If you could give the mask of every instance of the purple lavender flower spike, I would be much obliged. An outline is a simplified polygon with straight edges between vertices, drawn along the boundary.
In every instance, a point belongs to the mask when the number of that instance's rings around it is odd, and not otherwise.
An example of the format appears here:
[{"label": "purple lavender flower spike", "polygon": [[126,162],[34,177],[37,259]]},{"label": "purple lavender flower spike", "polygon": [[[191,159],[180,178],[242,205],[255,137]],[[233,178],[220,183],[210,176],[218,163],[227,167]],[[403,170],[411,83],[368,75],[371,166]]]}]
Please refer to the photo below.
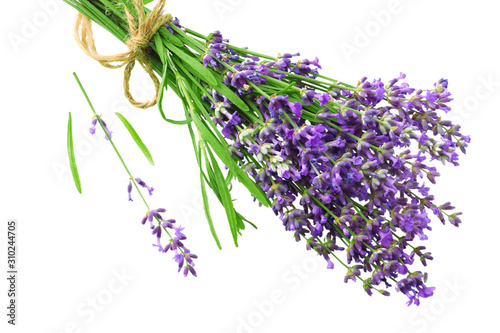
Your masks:
[{"label": "purple lavender flower spike", "polygon": [[89,133],[92,135],[94,135],[96,130],[97,118],[93,118],[92,123],[91,121],[91,126],[89,130]]},{"label": "purple lavender flower spike", "polygon": [[130,181],[127,187],[128,196],[128,200],[131,201],[133,201],[131,196],[132,188],[132,182]]},{"label": "purple lavender flower spike", "polygon": [[104,120],[101,119],[103,118],[99,118],[104,127],[105,130],[107,134],[105,137],[106,140],[108,140],[112,138],[112,132],[107,126],[107,125]]},{"label": "purple lavender flower spike", "polygon": [[152,222],[154,218],[157,213],[157,210],[155,209],[151,210],[150,210],[148,214],[148,219],[151,223]]},{"label": "purple lavender flower spike", "polygon": [[152,247],[158,247],[158,251],[161,252],[165,252],[165,249],[162,247],[160,238],[158,236],[157,241],[157,243],[152,245],[154,246]]},{"label": "purple lavender flower spike", "polygon": [[[166,209],[162,208],[150,210],[142,220],[142,224],[145,224],[149,220],[152,231],[152,235],[156,237],[156,243],[153,244],[153,247],[157,247],[159,252],[166,253],[169,251],[174,251],[174,259],[178,264],[178,269],[179,273],[184,267],[184,271],[190,273],[194,276],[197,276],[193,267],[194,265],[194,259],[198,259],[198,256],[191,253],[189,249],[185,247],[183,241],[187,239],[186,235],[183,232],[185,228],[181,226],[177,227],[175,225],[176,221],[173,219],[165,219],[160,215],[166,212]],[[162,235],[164,239],[165,236],[171,238],[164,247],[161,243]],[[175,232],[174,237],[170,237],[171,233],[165,232],[162,232],[167,229],[171,229]],[[140,182],[136,179],[138,183]]]},{"label": "purple lavender flower spike", "polygon": [[173,259],[176,263],[180,264],[179,272],[182,267],[183,261],[184,263],[184,255],[181,253],[176,253],[173,258]]},{"label": "purple lavender flower spike", "polygon": [[192,265],[194,266],[194,264],[193,259],[197,259],[198,257],[197,255],[190,253],[190,251],[189,249],[185,249],[184,253],[184,257],[186,261],[187,262]]},{"label": "purple lavender flower spike", "polygon": [[176,27],[181,28],[180,22],[178,18],[176,17],[171,21],[169,25],[169,23],[162,25],[172,34],[176,33],[175,32],[170,25],[171,24],[175,25]]},{"label": "purple lavender flower spike", "polygon": [[136,183],[142,187],[146,188],[148,190],[150,197],[153,193],[154,189],[153,187],[149,187],[146,183],[139,178],[135,178]]},{"label": "purple lavender flower spike", "polygon": [[[89,133],[92,135],[94,135],[96,131],[97,121],[98,123],[98,118],[93,118],[92,123],[91,121],[91,126],[89,129]],[[107,134],[105,137],[107,141],[108,139],[109,141],[108,137],[109,135],[109,138],[112,138],[112,131],[109,130],[106,124],[102,118],[99,118],[104,127]]]},{"label": "purple lavender flower spike", "polygon": [[322,106],[328,104],[330,99],[331,99],[331,95],[327,93],[323,93],[325,94],[317,94],[317,98],[319,102],[320,106]]},{"label": "purple lavender flower spike", "polygon": [[189,264],[186,264],[184,268],[183,276],[184,275],[186,278],[189,272],[190,273],[195,277],[197,277],[197,274],[193,266]]},{"label": "purple lavender flower spike", "polygon": [[177,227],[174,227],[175,232],[175,236],[181,240],[185,240],[186,238],[186,237],[182,232],[185,228],[181,226]]},{"label": "purple lavender flower spike", "polygon": [[162,227],[172,229],[174,229],[174,223],[177,222],[173,219],[167,219],[169,220],[164,220],[162,223]]}]

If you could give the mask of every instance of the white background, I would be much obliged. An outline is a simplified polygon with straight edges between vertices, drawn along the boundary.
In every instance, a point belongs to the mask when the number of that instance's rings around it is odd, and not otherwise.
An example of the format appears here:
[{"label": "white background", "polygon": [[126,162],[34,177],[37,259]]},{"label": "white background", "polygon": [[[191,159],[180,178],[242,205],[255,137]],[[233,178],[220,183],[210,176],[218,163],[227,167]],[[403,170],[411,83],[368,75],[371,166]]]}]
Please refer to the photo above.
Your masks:
[{"label": "white background", "polygon": [[[156,108],[139,111],[128,106],[122,94],[122,70],[109,70],[83,55],[71,36],[75,11],[60,0],[8,1],[0,12],[2,113],[0,125],[0,201],[1,271],[6,272],[5,235],[7,218],[19,220],[19,266],[18,327],[6,325],[7,284],[3,277],[0,284],[0,324],[11,332],[100,332],[121,331],[246,332],[361,331],[401,333],[455,331],[495,331],[499,305],[497,242],[499,232],[498,203],[498,138],[500,91],[498,2],[492,1],[371,0],[359,1],[263,1],[211,0],[169,1],[167,7],[185,25],[205,34],[219,28],[235,44],[270,54],[300,51],[304,57],[319,56],[325,74],[354,84],[363,76],[388,81],[403,71],[412,87],[429,88],[442,76],[449,79],[454,111],[449,114],[473,139],[469,150],[458,168],[441,168],[442,176],[432,190],[439,202],[450,201],[465,213],[460,229],[434,221],[430,239],[425,243],[436,259],[428,265],[429,284],[437,287],[435,297],[423,301],[421,307],[405,307],[406,297],[395,292],[392,297],[366,296],[360,283],[343,284],[344,269],[337,263],[335,271],[326,270],[326,264],[306,251],[303,243],[296,244],[270,210],[258,209],[244,190],[236,188],[237,208],[259,226],[259,230],[246,230],[238,248],[233,247],[224,212],[212,199],[213,215],[224,251],[216,250],[200,205],[198,174],[186,128],[163,123]],[[168,215],[186,226],[187,246],[200,257],[197,263],[198,278],[182,278],[169,254],[159,254],[151,245],[154,240],[147,226],[139,224],[145,210],[135,193],[135,203],[126,202],[127,175],[101,133],[92,138],[87,134],[92,115],[73,78],[72,72],[77,71],[95,106],[112,127],[117,145],[133,173],[157,188],[150,205],[167,207]],[[68,111],[72,111],[75,146],[80,156],[78,163],[84,194],[78,195],[67,168],[66,131]],[[154,156],[156,167],[149,165],[113,113],[119,111],[131,121]],[[98,50],[104,54],[123,52],[124,47],[105,31],[95,28]],[[140,100],[153,94],[146,76],[140,70],[134,71],[133,91]],[[181,119],[182,113],[178,97],[168,93],[164,104],[169,117]],[[342,51],[348,45],[357,52],[350,55]],[[126,274],[126,280],[116,280],[116,275]],[[390,13],[377,21],[378,13]],[[97,298],[95,310],[89,304]]]}]

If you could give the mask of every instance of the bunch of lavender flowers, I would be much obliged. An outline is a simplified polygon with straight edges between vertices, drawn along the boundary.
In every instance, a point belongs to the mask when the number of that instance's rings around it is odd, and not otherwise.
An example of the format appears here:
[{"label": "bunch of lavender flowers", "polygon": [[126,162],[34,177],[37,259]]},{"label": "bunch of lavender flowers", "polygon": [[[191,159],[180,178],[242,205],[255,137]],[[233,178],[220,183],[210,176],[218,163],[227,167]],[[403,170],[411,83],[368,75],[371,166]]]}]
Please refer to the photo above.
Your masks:
[{"label": "bunch of lavender flowers", "polygon": [[[166,119],[159,104],[161,114],[166,121],[188,125],[199,167],[206,214],[213,237],[220,244],[209,214],[205,185],[209,186],[225,208],[235,244],[247,220],[234,210],[229,189],[232,179],[237,178],[261,205],[271,208],[294,238],[325,259],[327,268],[333,269],[335,260],[347,270],[345,282],[359,279],[369,296],[374,290],[386,296],[391,285],[408,297],[408,305],[420,303],[419,299],[432,296],[434,288],[426,286],[427,274],[412,268],[417,260],[425,267],[432,256],[424,246],[411,245],[416,241],[425,241],[431,228],[431,218],[434,214],[441,222],[457,226],[462,222],[450,203],[436,204],[427,182],[434,184],[439,174],[433,160],[458,165],[458,153],[466,151],[470,138],[460,133],[460,126],[442,118],[450,111],[448,104],[451,100],[447,79],[441,79],[427,90],[410,88],[403,74],[387,82],[362,78],[355,86],[321,75],[319,61],[301,58],[299,53],[287,53],[272,57],[234,46],[217,31],[206,36],[185,27],[176,19],[159,30],[147,50],[151,66],[163,77],[161,89],[169,87],[183,100],[187,120],[182,122]],[[122,14],[125,5],[132,13],[134,9],[124,1],[97,1],[87,2],[64,0],[125,42],[127,38],[126,22]],[[228,169],[227,176],[220,170],[216,155]]]}]

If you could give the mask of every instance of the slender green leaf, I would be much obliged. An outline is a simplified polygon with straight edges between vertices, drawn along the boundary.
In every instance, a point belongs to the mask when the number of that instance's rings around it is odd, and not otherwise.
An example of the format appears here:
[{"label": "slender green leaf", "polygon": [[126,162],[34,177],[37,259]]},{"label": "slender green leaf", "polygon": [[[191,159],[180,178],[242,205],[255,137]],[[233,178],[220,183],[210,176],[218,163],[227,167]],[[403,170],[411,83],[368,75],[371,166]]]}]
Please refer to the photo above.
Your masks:
[{"label": "slender green leaf", "polygon": [[192,120],[191,119],[181,120],[175,120],[169,119],[164,117],[163,113],[162,112],[163,119],[167,122],[176,125],[186,125],[192,122]]},{"label": "slender green leaf", "polygon": [[207,150],[210,156],[211,164],[214,170],[214,174],[221,197],[223,206],[224,206],[228,220],[235,245],[238,246],[237,238],[238,236],[238,222],[230,193],[226,185],[224,177],[216,159],[211,151],[207,146]]},{"label": "slender green leaf", "polygon": [[251,180],[247,174],[241,170],[241,169],[235,162],[230,155],[226,147],[223,147],[219,141],[213,133],[203,124],[199,118],[196,114],[193,119],[200,133],[205,141],[207,141],[214,150],[217,155],[228,168],[233,171],[235,175],[240,181],[261,204],[267,207],[270,207],[269,199],[265,196],[264,192],[259,188],[255,182]]},{"label": "slender green leaf", "polygon": [[159,30],[159,34],[164,38],[166,43],[168,44],[172,44],[179,47],[184,47],[184,45],[182,41],[176,36],[172,34],[171,34],[169,30],[163,27],[162,26]]},{"label": "slender green leaf", "polygon": [[[175,120],[167,118],[164,113],[163,108],[162,101],[163,103],[164,88],[166,91],[168,86],[167,81],[168,63],[166,54],[162,53],[159,57],[164,58],[163,63],[163,70],[162,79],[161,83],[157,102],[158,108],[163,119],[167,122],[176,125],[184,125],[188,124],[192,121],[191,119],[181,120]],[[158,49],[162,49],[162,46],[159,46]],[[155,43],[157,39],[155,34]]]},{"label": "slender green leaf", "polygon": [[296,82],[291,82],[288,86],[276,93],[277,95],[281,95],[288,91],[289,90],[296,85]]},{"label": "slender green leaf", "polygon": [[[211,216],[209,207],[209,203],[206,190],[205,183],[205,179],[210,187],[211,186],[203,170],[201,153],[202,149],[201,147],[205,144],[203,140],[200,140],[197,147],[195,144],[195,151],[200,170],[200,181],[203,200],[203,206],[206,218],[209,225],[210,230],[215,241],[219,249],[222,249],[221,245],[215,230]],[[207,167],[210,166],[207,160]]]},{"label": "slender green leaf", "polygon": [[238,217],[242,219],[244,221],[251,225],[253,228],[258,229],[256,225],[247,219],[243,216],[241,214],[237,213]]},{"label": "slender green leaf", "polygon": [[168,85],[166,85],[166,81],[168,72],[168,65],[167,56],[165,52],[161,38],[158,34],[154,34],[154,40],[156,51],[163,65],[162,79],[160,84],[158,97],[157,102],[158,108],[163,119],[168,121],[164,113],[162,104],[163,100],[164,91],[168,89]]},{"label": "slender green leaf", "polygon": [[91,20],[97,23],[107,30],[120,40],[125,43],[128,33],[126,32],[120,27],[109,17],[99,10],[96,10],[94,4],[89,1],[85,0],[80,0],[80,4],[79,8],[82,8],[85,15],[89,14],[91,16],[88,16]]},{"label": "slender green leaf", "polygon": [[242,110],[246,112],[250,110],[248,106],[237,94],[233,92],[230,88],[223,84],[221,84],[217,86],[214,86],[214,90],[215,89],[224,96],[228,98],[232,103]]},{"label": "slender green leaf", "polygon": [[68,126],[67,133],[67,151],[68,149],[69,162],[74,182],[77,189],[80,194],[82,193],[81,184],[77,167],[75,158],[73,142],[72,127],[72,121],[71,112],[69,112]]},{"label": "slender green leaf", "polygon": [[[132,13],[136,18],[138,15],[138,14],[135,8],[135,6],[132,2],[131,0],[122,1],[124,0],[120,1],[122,3],[126,6],[130,13]],[[146,8],[145,10],[146,14],[150,11],[150,10]]]},{"label": "slender green leaf", "polygon": [[242,220],[241,215],[237,214],[236,215],[237,225],[238,229],[238,233],[241,235],[242,235],[240,231],[241,230],[245,230],[245,225]]},{"label": "slender green leaf", "polygon": [[207,89],[202,86],[199,79],[196,79],[188,70],[184,68],[180,62],[180,59],[175,58],[173,59],[172,59],[183,73],[185,74],[187,78],[189,78],[191,82],[195,84],[199,89],[201,91],[207,92],[206,91]]},{"label": "slender green leaf", "polygon": [[209,208],[209,204],[206,190],[205,183],[203,175],[203,171],[201,167],[200,168],[200,175],[201,189],[203,200],[203,206],[206,218],[208,222],[211,233],[219,249],[222,249],[221,245],[215,230],[211,216]]},{"label": "slender green leaf", "polygon": [[189,36],[182,30],[176,26],[174,24],[170,23],[170,27],[177,33],[176,37],[177,37],[185,44],[190,47],[194,50],[196,50],[201,53],[205,53],[206,47],[207,46],[197,40]]},{"label": "slender green leaf", "polygon": [[217,179],[215,178],[215,174],[206,154],[205,148],[203,152],[205,156],[207,173],[211,186],[212,189],[217,198],[221,201],[221,197],[219,189],[218,190]]},{"label": "slender green leaf", "polygon": [[[197,78],[196,78],[183,67],[180,60],[175,58],[173,60],[179,68],[185,75],[189,80],[190,78],[190,82],[196,86],[191,85],[190,86],[193,92],[192,96],[199,96],[202,95],[198,93],[196,87],[201,91],[206,92],[206,88],[203,87]],[[225,96],[241,109],[244,111],[249,111],[248,106],[234,93],[230,89],[224,85],[220,85],[216,88],[222,94],[227,93],[223,96]],[[203,107],[197,101],[198,106],[201,108]],[[217,73],[213,74],[217,76]]]},{"label": "slender green leaf", "polygon": [[[238,166],[231,156],[226,146],[223,146],[215,134],[210,130],[208,126],[201,118],[199,114],[192,110],[191,111],[191,106],[187,108],[196,126],[201,137],[213,148],[217,155],[228,168],[233,171],[234,174],[239,180],[261,204],[266,207],[270,207],[271,203],[264,193],[252,179]],[[179,76],[177,79],[182,92],[186,99],[190,98],[183,78]],[[213,128],[215,125],[205,110],[201,105],[201,110],[206,118]],[[215,131],[219,137],[222,137],[215,127]]]},{"label": "slender green leaf", "polygon": [[160,58],[165,67],[169,67],[165,65],[167,61],[167,56],[166,56],[162,40],[159,34],[155,34],[153,38],[155,47],[156,47],[156,52]]},{"label": "slender green leaf", "polygon": [[130,134],[137,145],[141,150],[150,163],[150,164],[154,166],[154,162],[150,152],[139,136],[135,130],[132,126],[124,116],[117,112],[115,112],[115,113],[127,129]]},{"label": "slender green leaf", "polygon": [[213,87],[216,88],[218,84],[211,72],[199,61],[191,56],[190,56],[183,50],[173,45],[168,45],[168,49],[169,49],[178,57],[182,60],[184,65],[187,67],[202,80],[204,81]]},{"label": "slender green leaf", "polygon": [[225,181],[227,186],[229,186],[231,183],[234,177],[233,172],[230,170],[229,170]]},{"label": "slender green leaf", "polygon": [[[125,17],[123,8],[117,4],[107,0],[102,0],[99,2],[103,4],[106,11],[111,11],[117,16],[124,19],[125,21]],[[101,4],[97,3],[95,3],[93,4],[98,6]]]}]

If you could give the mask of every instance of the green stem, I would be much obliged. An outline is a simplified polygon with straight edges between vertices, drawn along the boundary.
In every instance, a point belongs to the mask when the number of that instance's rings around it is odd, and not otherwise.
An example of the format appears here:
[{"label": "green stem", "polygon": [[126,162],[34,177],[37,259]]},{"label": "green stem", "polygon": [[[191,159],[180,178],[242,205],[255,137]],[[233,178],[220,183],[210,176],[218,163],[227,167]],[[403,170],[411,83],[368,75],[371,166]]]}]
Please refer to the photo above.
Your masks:
[{"label": "green stem", "polygon": [[[91,109],[98,121],[102,129],[120,160],[130,178],[130,180],[133,184],[147,208],[149,213],[150,207],[147,202],[139,188],[135,180],[123,159],[112,139],[106,130],[104,125],[101,120],[99,115],[96,112],[87,94],[76,73],[73,74],[77,82],[89,105]],[[162,227],[167,234],[171,240],[173,239],[169,232],[166,228]],[[160,226],[161,225],[161,221],[155,216],[155,218]],[[182,250],[181,248],[181,252],[184,253]]]},{"label": "green stem", "polygon": [[[327,251],[330,254],[339,262],[346,268],[349,270],[351,268],[348,266],[341,260],[327,247],[325,243],[320,240],[322,239],[316,238],[318,241]],[[369,283],[359,275],[357,274],[355,274],[357,278],[358,278],[363,282],[370,286],[372,288],[380,293],[382,293],[382,291],[380,289],[376,288],[370,283]],[[305,238],[304,236],[301,237]],[[395,280],[394,280],[394,281],[398,282]]]},{"label": "green stem", "polygon": [[83,86],[76,73],[73,74],[78,84],[88,103],[91,109],[98,121],[102,129],[109,141],[121,162],[130,178],[141,197],[143,201],[149,210],[150,208],[138,187],[131,173],[118,150],[111,137],[106,130],[99,116],[96,112]]}]

